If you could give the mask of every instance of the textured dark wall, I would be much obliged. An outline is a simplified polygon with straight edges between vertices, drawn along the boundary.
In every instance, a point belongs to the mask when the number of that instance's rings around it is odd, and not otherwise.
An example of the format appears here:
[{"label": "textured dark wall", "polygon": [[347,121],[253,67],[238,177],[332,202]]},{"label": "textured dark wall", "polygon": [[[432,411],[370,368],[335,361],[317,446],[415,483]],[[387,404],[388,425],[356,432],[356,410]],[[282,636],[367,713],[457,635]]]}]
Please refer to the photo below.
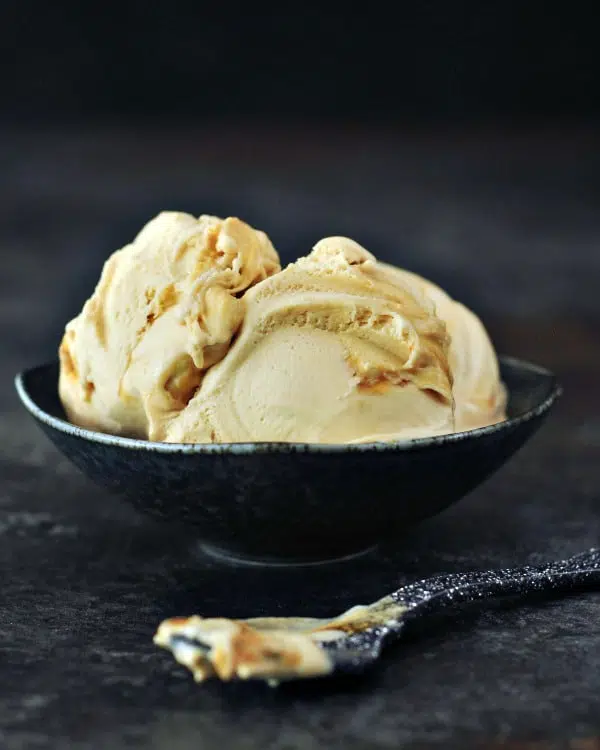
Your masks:
[{"label": "textured dark wall", "polygon": [[[600,97],[595,83],[600,71],[595,18],[578,4],[556,10],[551,3],[425,1],[392,5],[398,17],[367,6],[346,4],[343,14],[306,4],[279,4],[270,13],[248,4],[185,2],[54,3],[6,0],[0,4],[0,65],[3,72],[0,111],[0,186],[4,215],[0,220],[0,257],[10,257],[17,242],[35,257],[54,263],[76,245],[63,296],[73,313],[89,293],[103,260],[162,208],[238,215],[269,232],[286,262],[307,252],[318,238],[331,233],[350,234],[381,257],[425,273],[481,311],[595,311],[600,252],[597,240],[598,173]],[[61,231],[60,243],[49,241],[52,226]]]},{"label": "textured dark wall", "polygon": [[53,356],[65,322],[77,313],[95,285],[103,263],[112,251],[130,241],[143,224],[163,208],[238,216],[267,231],[285,263],[307,253],[322,236],[337,234],[353,237],[382,259],[426,275],[478,312],[487,323],[498,316],[562,322],[566,317],[597,318],[600,314],[600,141],[596,132],[577,129],[554,135],[537,130],[519,135],[408,135],[391,128],[351,130],[333,127],[316,129],[191,127],[156,130],[69,128],[13,135],[11,146],[0,136],[0,257],[4,258],[0,280],[0,301],[19,329],[22,306],[43,298],[45,313],[35,330],[27,333],[26,345],[39,361]]},{"label": "textured dark wall", "polygon": [[74,0],[59,2],[5,0],[0,6],[0,62],[4,68],[2,116],[11,119],[134,118],[141,117],[166,119],[203,116],[280,116],[317,119],[340,116],[347,119],[398,118],[422,121],[467,120],[487,118],[560,117],[598,115],[600,100],[595,83],[599,68],[593,11],[582,10],[584,4],[519,3],[490,0],[484,3],[437,0],[392,4],[387,12],[361,4],[345,4],[343,12],[334,12],[315,4],[277,4],[269,13],[250,4],[187,2],[154,3],[150,2],[86,3]]}]

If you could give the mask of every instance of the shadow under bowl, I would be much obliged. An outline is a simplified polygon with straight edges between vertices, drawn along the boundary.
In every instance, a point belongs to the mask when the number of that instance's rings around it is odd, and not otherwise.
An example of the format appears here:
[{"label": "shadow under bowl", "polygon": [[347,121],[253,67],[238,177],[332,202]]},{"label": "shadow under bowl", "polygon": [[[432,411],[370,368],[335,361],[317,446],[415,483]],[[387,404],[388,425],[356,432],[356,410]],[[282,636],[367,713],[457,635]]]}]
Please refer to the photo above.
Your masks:
[{"label": "shadow under bowl", "polygon": [[248,562],[294,563],[337,559],[357,554],[404,532],[408,527],[447,508],[492,475],[537,430],[562,391],[554,375],[541,367],[511,358],[501,358],[501,373],[509,394],[507,421],[467,432],[400,442],[345,445],[270,443],[202,444],[170,444],[124,438],[82,429],[67,422],[57,392],[58,362],[47,364],[21,372],[15,382],[21,401],[56,447],[86,475],[106,489],[128,498],[137,509],[166,520],[195,525],[200,542],[212,553]]}]

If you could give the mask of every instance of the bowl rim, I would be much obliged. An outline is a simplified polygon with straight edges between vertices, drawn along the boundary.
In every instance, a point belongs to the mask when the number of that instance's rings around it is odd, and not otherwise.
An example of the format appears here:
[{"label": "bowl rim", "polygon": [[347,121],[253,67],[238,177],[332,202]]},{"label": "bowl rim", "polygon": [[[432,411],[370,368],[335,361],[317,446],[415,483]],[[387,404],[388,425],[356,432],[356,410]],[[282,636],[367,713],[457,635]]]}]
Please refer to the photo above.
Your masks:
[{"label": "bowl rim", "polygon": [[563,390],[555,374],[546,368],[522,359],[506,355],[498,357],[500,364],[543,377],[552,383],[549,395],[533,407],[519,415],[494,424],[470,430],[440,435],[391,441],[360,443],[312,443],[273,441],[226,443],[169,443],[125,437],[82,428],[47,412],[39,406],[31,395],[26,384],[27,378],[37,371],[57,367],[57,360],[21,370],[15,377],[14,382],[17,393],[22,403],[35,419],[56,431],[90,442],[131,450],[140,450],[168,454],[220,454],[287,453],[291,452],[328,454],[374,452],[381,453],[416,450],[434,445],[457,443],[514,428],[546,413],[561,395]]}]

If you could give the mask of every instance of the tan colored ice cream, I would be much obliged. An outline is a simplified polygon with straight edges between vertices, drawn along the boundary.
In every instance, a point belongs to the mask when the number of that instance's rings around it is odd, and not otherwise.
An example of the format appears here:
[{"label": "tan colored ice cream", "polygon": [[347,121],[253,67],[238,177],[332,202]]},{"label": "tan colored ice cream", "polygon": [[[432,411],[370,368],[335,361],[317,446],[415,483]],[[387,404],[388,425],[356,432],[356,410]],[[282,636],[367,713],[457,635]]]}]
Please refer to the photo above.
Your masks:
[{"label": "tan colored ice cream", "polygon": [[109,258],[95,292],[76,319],[68,324],[61,348],[60,394],[71,421],[101,431],[173,442],[285,441],[339,443],[393,440],[453,432],[502,420],[505,400],[494,350],[479,319],[436,286],[415,275],[381,263],[357,243],[341,236],[322,239],[310,254],[280,271],[277,255],[267,237],[237,219],[195,218],[184,214],[161,214],[144,228],[133,243]]},{"label": "tan colored ice cream", "polygon": [[434,307],[419,283],[395,278],[392,284],[372,255],[350,239],[330,237],[318,243],[312,253],[245,293],[246,316],[238,337],[227,356],[207,373],[201,389],[185,410],[171,422],[165,439],[176,442],[269,440],[338,443],[394,439],[452,432],[454,427],[451,371],[448,362],[449,339],[443,321],[434,314]]},{"label": "tan colored ice cream", "polygon": [[435,306],[436,314],[445,322],[450,338],[449,363],[453,376],[453,392],[455,403],[455,431],[474,429],[501,421],[505,418],[506,392],[501,381],[497,357],[492,343],[480,319],[464,305],[454,300],[435,284],[415,274],[380,262],[379,267],[388,277],[391,283],[409,282],[422,285],[423,293],[429,297]]},{"label": "tan colored ice cream", "polygon": [[60,348],[60,372],[59,393],[69,419],[79,425],[105,432],[161,440],[171,419],[183,409],[201,384],[204,373],[227,353],[231,339],[242,323],[245,313],[244,290],[280,270],[278,256],[266,235],[233,217],[223,220],[210,216],[194,217],[183,213],[163,212],[146,225],[131,244],[114,253],[106,263],[97,287],[79,315],[68,324]]}]

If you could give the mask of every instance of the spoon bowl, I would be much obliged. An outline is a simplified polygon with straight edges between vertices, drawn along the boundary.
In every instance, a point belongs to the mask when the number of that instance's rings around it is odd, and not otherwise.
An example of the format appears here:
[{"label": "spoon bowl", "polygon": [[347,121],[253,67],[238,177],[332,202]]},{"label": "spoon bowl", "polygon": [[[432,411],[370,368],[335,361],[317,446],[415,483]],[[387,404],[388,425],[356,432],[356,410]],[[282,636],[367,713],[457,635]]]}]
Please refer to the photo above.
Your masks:
[{"label": "spoon bowl", "polygon": [[508,419],[493,426],[448,435],[394,442],[344,445],[289,443],[171,444],[120,437],[78,428],[67,421],[57,393],[58,362],[27,369],[15,377],[16,390],[24,406],[59,450],[94,482],[128,499],[138,509],[166,521],[195,526],[199,540],[207,552],[250,564],[295,564],[319,562],[355,556],[404,533],[411,526],[442,511],[482,483],[507,461],[538,429],[562,391],[553,373],[530,363],[507,357],[501,359],[501,373],[508,390]]}]

